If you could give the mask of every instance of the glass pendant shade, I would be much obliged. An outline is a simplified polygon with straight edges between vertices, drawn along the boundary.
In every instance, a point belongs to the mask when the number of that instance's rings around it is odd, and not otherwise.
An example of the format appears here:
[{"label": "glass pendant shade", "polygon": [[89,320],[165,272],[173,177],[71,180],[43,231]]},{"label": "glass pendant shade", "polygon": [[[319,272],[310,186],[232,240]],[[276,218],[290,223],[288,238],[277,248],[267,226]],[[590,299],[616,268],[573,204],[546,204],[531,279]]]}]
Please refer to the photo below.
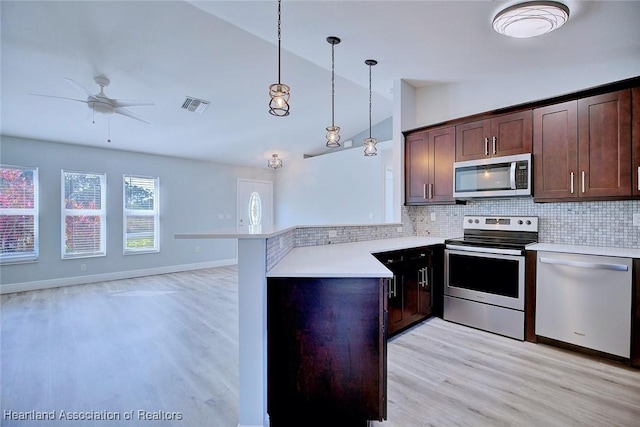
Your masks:
[{"label": "glass pendant shade", "polygon": [[342,41],[338,37],[332,36],[327,37],[327,42],[332,45],[332,69],[331,74],[332,96],[332,125],[326,128],[327,133],[326,136],[327,141],[326,143],[326,147],[331,148],[335,148],[340,146],[339,142],[340,138],[339,132],[341,127],[335,126],[334,122],[335,108],[335,65],[334,46]]},{"label": "glass pendant shade", "polygon": [[269,114],[279,117],[289,116],[289,106],[290,88],[288,85],[280,83],[281,55],[281,0],[279,0],[278,3],[278,77],[278,83],[275,83],[269,86],[269,97],[270,95],[269,110]]},{"label": "glass pendant shade", "polygon": [[377,140],[374,138],[369,137],[371,138],[366,138],[364,141],[364,147],[365,145],[364,154],[366,156],[373,156],[377,155],[377,147],[376,149]]},{"label": "glass pendant shade", "polygon": [[276,83],[269,86],[269,95],[271,98],[269,105],[269,110],[270,114],[277,116],[287,116],[289,113],[289,105],[290,89],[288,85],[283,84],[279,83]]},{"label": "glass pendant shade", "polygon": [[493,27],[496,32],[510,37],[519,38],[527,38],[542,35],[552,31],[560,27],[566,23],[569,18],[569,10],[567,6],[561,3],[553,1],[531,1],[508,7],[497,14],[493,21]]},{"label": "glass pendant shade", "polygon": [[340,128],[341,127],[333,126],[333,125],[326,128],[327,133],[326,136],[327,141],[326,144],[327,147],[332,148],[339,147],[340,135],[339,136]]},{"label": "glass pendant shade", "polygon": [[283,167],[283,163],[282,159],[278,158],[278,154],[273,154],[271,159],[269,159],[268,163],[268,167],[273,169],[277,169]]}]

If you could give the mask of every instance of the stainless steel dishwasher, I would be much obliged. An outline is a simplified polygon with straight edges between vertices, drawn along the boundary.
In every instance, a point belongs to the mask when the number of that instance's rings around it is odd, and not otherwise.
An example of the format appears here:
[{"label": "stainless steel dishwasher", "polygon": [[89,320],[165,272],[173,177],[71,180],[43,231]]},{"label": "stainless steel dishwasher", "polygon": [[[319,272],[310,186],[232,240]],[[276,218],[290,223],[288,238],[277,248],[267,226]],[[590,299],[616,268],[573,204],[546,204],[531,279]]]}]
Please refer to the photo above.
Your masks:
[{"label": "stainless steel dishwasher", "polygon": [[627,358],[630,356],[632,289],[632,259],[625,258],[546,252],[537,252],[536,305],[536,335]]}]

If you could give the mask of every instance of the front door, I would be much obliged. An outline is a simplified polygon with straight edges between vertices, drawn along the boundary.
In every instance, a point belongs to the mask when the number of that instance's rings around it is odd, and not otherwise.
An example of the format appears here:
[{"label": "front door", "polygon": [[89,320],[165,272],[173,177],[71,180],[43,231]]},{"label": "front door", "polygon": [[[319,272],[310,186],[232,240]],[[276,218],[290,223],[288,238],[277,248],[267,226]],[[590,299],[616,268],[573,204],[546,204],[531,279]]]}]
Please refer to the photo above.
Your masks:
[{"label": "front door", "polygon": [[245,231],[259,233],[272,227],[273,223],[273,183],[270,181],[265,181],[245,179],[238,179],[237,190],[237,226],[239,231]]}]

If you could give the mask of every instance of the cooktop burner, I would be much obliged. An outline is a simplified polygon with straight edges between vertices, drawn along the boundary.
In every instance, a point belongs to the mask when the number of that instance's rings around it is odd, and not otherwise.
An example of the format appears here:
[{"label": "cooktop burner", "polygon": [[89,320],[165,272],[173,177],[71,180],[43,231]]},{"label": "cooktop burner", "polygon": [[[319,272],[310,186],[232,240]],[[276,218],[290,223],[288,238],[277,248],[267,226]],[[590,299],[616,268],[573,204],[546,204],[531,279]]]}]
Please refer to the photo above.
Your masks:
[{"label": "cooktop burner", "polygon": [[445,244],[451,245],[493,248],[523,250],[529,244],[537,242],[538,238],[538,218],[530,216],[465,216],[463,226],[464,235],[462,237],[445,240]]}]

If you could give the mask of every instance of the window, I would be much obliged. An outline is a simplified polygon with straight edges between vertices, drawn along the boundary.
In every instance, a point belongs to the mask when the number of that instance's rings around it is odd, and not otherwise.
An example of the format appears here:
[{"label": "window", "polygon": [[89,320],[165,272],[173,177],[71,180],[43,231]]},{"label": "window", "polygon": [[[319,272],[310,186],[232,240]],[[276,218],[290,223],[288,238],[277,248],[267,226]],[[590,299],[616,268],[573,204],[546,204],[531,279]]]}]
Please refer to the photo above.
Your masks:
[{"label": "window", "polygon": [[63,201],[62,224],[62,255],[62,259],[106,255],[106,174],[71,172],[62,170],[62,193]]},{"label": "window", "polygon": [[39,246],[38,241],[38,169],[0,165],[0,236],[1,240],[0,259],[2,263],[34,261],[38,259]]},{"label": "window", "polygon": [[124,198],[123,205],[124,254],[159,252],[159,206],[158,202],[159,184],[159,178],[154,178],[125,175],[123,179],[124,183],[123,194]]}]

